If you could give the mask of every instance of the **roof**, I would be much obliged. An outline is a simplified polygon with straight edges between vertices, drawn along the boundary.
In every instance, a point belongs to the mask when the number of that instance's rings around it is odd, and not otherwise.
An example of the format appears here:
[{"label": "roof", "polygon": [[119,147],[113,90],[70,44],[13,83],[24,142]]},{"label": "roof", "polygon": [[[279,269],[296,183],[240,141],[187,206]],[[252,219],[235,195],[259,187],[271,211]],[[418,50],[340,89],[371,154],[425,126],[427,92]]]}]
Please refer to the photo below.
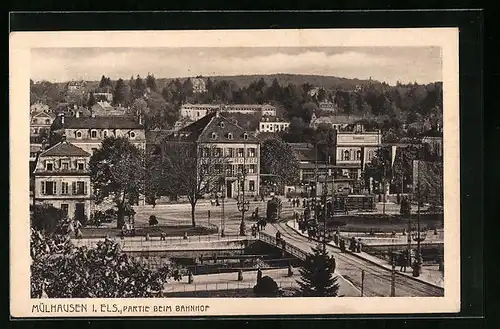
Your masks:
[{"label": "roof", "polygon": [[[104,116],[100,117],[64,117],[64,128],[69,129],[67,128],[79,129],[77,128],[86,129],[144,129],[143,125],[136,122],[134,117],[126,116]],[[55,120],[61,120],[59,117]]]},{"label": "roof", "polygon": [[89,153],[78,147],[72,144],[67,141],[63,141],[51,147],[45,151],[40,154],[40,157],[61,156],[87,157],[91,156]]},{"label": "roof", "polygon": [[51,112],[39,111],[35,111],[37,112],[33,112],[31,115],[32,118],[36,117],[40,117],[42,116],[53,119],[55,118],[55,114]]},{"label": "roof", "polygon": [[[251,133],[246,131],[242,128],[227,118],[218,115],[216,111],[209,114],[189,125],[183,128],[178,131],[179,136],[175,136],[176,134],[171,135],[171,139],[180,138],[184,141],[211,142],[223,142],[230,143],[243,142],[248,143],[252,142],[257,143],[261,141]],[[248,137],[245,141],[243,136],[246,132]],[[211,138],[214,132],[216,135],[216,139]],[[229,139],[229,134],[232,134],[232,139]]]},{"label": "roof", "polygon": [[146,142],[149,144],[158,144],[164,139],[170,135],[173,131],[174,130],[152,130],[147,132],[146,131],[145,137],[146,135]]}]

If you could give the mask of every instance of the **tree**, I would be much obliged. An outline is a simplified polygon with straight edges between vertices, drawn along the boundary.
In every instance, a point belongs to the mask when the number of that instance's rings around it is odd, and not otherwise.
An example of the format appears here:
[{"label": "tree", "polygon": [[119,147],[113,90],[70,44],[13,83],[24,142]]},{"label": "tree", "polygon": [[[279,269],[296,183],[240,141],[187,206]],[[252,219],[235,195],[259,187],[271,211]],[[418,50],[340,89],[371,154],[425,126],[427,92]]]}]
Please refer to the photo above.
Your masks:
[{"label": "tree", "polygon": [[117,228],[121,228],[124,224],[124,220],[125,212],[128,206],[135,203],[137,198],[144,190],[144,165],[141,151],[134,146],[127,138],[121,137],[119,138],[111,137],[104,140],[101,147],[91,157],[89,164],[91,179],[94,189],[96,203],[101,203],[106,197],[112,197],[118,210]]},{"label": "tree", "polygon": [[156,92],[157,90],[156,80],[153,74],[148,74],[146,78],[146,86],[151,90]]},{"label": "tree", "polygon": [[40,205],[32,205],[30,210],[30,215],[31,227],[39,231],[49,233],[54,233],[58,226],[64,219],[64,215],[61,209],[54,207],[50,205],[42,204]]},{"label": "tree", "polygon": [[146,167],[145,176],[145,198],[147,203],[154,205],[162,193],[162,187],[164,178],[163,175],[163,167],[161,159],[161,155],[152,153],[147,154],[146,158],[145,169]]},{"label": "tree", "polygon": [[90,111],[95,104],[96,104],[96,100],[93,92],[92,91],[89,95],[89,97],[87,103],[87,107]]},{"label": "tree", "polygon": [[323,251],[323,247],[319,244],[316,248],[312,248],[313,254],[307,255],[303,266],[299,271],[302,278],[298,281],[297,281],[300,287],[301,296],[306,297],[333,297],[338,295],[339,285],[337,276],[334,276],[335,266],[335,259],[329,256],[327,251]]},{"label": "tree", "polygon": [[203,195],[210,194],[217,192],[224,183],[224,172],[228,159],[218,152],[221,151],[214,146],[197,146],[192,143],[178,143],[172,142],[165,145],[164,172],[166,193],[173,196],[186,195],[191,205],[191,212],[192,226],[196,227],[195,214],[195,210],[197,202]]},{"label": "tree", "polygon": [[125,83],[122,79],[118,79],[116,83],[115,90],[113,96],[113,100],[115,104],[128,104],[130,101],[130,89]]},{"label": "tree", "polygon": [[365,183],[368,187],[370,177],[374,179],[375,182],[382,183],[383,187],[385,187],[385,183],[391,180],[392,176],[391,151],[391,147],[381,147],[376,151],[376,155],[371,161],[371,162],[366,164],[364,172]]},{"label": "tree", "polygon": [[120,246],[114,241],[108,239],[99,242],[96,248],[76,247],[72,244],[67,235],[55,235],[47,236],[36,230],[32,230],[31,237],[31,298],[41,298],[45,296],[49,298],[130,298],[161,297],[164,285],[169,278],[177,272],[166,266],[154,270],[149,269],[143,264],[129,257],[120,250]]},{"label": "tree", "polygon": [[264,141],[261,146],[261,158],[260,162],[261,170],[261,174],[276,175],[270,177],[269,181],[276,181],[280,184],[293,184],[297,182],[299,178],[299,162],[293,149],[286,143],[279,139],[273,138]]},{"label": "tree", "polygon": [[410,215],[411,210],[411,206],[410,203],[406,197],[403,197],[401,200],[400,210],[400,214],[404,216],[406,216]]}]

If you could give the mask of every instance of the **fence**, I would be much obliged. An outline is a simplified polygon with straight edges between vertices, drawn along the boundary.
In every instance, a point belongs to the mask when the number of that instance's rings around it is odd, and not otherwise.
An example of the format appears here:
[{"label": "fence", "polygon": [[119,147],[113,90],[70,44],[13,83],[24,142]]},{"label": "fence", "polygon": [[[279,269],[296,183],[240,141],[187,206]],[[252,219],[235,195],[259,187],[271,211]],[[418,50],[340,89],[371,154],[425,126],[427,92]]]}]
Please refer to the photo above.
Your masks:
[{"label": "fence", "polygon": [[[243,245],[247,241],[252,241],[258,238],[251,236],[240,236],[236,235],[230,236],[226,235],[222,237],[215,235],[205,235],[203,236],[199,235],[197,236],[188,236],[187,238],[181,237],[166,237],[163,239],[160,237],[150,237],[147,241],[145,237],[133,237],[117,238],[111,239],[119,244],[124,249],[139,249],[143,250],[150,249],[164,249],[170,246],[187,246],[191,244],[208,244],[213,246],[218,243],[224,243],[239,242]],[[105,240],[101,238],[97,238],[93,239],[73,239],[72,241],[75,246],[85,246],[91,248],[96,247],[98,243]],[[219,247],[228,248],[228,246],[224,245]]]},{"label": "fence", "polygon": [[285,241],[283,244],[283,240],[279,240],[279,241],[274,237],[266,233],[260,231],[259,236],[259,240],[260,240],[269,244],[278,246],[278,247],[301,260],[305,260],[307,255],[307,253],[300,249],[290,244]]},{"label": "fence", "polygon": [[[255,282],[223,282],[200,284],[194,283],[190,284],[186,283],[173,283],[171,284],[167,283],[163,293],[167,295],[178,293],[191,293],[195,295],[199,293],[213,292],[214,293],[224,291],[250,290],[247,296],[243,296],[239,292],[238,297],[256,297],[253,293],[253,289],[256,284],[256,280]],[[295,278],[294,280],[282,282],[276,282],[279,290],[292,290],[295,294],[299,287]]]}]

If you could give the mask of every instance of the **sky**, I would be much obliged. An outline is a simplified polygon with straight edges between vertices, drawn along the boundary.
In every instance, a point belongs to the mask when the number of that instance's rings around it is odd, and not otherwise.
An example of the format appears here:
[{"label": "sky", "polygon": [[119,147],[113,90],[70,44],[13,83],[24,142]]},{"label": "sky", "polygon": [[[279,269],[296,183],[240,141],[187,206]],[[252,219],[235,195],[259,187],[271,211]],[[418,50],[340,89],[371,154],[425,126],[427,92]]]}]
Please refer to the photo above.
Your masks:
[{"label": "sky", "polygon": [[143,77],[150,73],[154,74],[156,78],[169,78],[198,76],[271,74],[282,73],[333,76],[346,78],[371,79],[387,82],[393,86],[398,81],[405,83],[411,82],[424,83],[442,81],[442,72],[441,49],[437,47],[342,47],[306,48],[294,47],[210,48],[35,48],[31,53],[31,77],[34,81],[47,80],[53,82],[61,82],[80,79],[91,81],[100,79],[103,74],[114,79],[122,78],[127,80],[132,76],[139,75]]}]

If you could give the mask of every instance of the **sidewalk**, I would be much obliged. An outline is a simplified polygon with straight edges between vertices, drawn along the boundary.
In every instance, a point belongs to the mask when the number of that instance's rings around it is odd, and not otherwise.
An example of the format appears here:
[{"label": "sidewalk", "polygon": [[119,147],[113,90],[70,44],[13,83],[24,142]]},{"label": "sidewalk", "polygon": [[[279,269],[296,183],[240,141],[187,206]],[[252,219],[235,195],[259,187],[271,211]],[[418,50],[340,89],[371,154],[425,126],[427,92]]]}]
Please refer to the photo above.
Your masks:
[{"label": "sidewalk", "polygon": [[[164,293],[206,291],[244,289],[251,289],[256,285],[257,270],[243,272],[243,281],[237,281],[237,272],[228,273],[212,274],[193,276],[194,280],[192,284],[187,283],[188,277],[184,276],[181,282],[173,281],[169,281],[165,286]],[[299,268],[293,268],[293,274],[290,278],[286,275],[288,270],[285,267],[284,269],[270,269],[272,270],[261,269],[263,276],[269,276],[275,280],[279,287],[283,289],[292,288],[299,288],[297,281],[300,279]],[[360,296],[360,291],[352,286],[353,285],[337,273],[339,285],[339,295],[343,295],[347,297],[356,297]]]},{"label": "sidewalk", "polygon": [[[411,269],[407,268],[407,272],[402,272],[396,271],[400,274],[427,283],[444,288],[444,283],[443,274],[437,270],[437,265],[435,266],[423,266],[421,275],[417,278],[412,276]],[[392,266],[384,260],[369,254],[365,252],[361,251],[360,253],[351,253],[351,254],[384,268],[392,271]],[[307,237],[307,234],[300,231],[294,223],[294,221],[289,221],[285,224],[299,234],[303,236]],[[327,244],[340,250],[340,248],[332,242]],[[397,271],[400,268],[396,268]]]}]

